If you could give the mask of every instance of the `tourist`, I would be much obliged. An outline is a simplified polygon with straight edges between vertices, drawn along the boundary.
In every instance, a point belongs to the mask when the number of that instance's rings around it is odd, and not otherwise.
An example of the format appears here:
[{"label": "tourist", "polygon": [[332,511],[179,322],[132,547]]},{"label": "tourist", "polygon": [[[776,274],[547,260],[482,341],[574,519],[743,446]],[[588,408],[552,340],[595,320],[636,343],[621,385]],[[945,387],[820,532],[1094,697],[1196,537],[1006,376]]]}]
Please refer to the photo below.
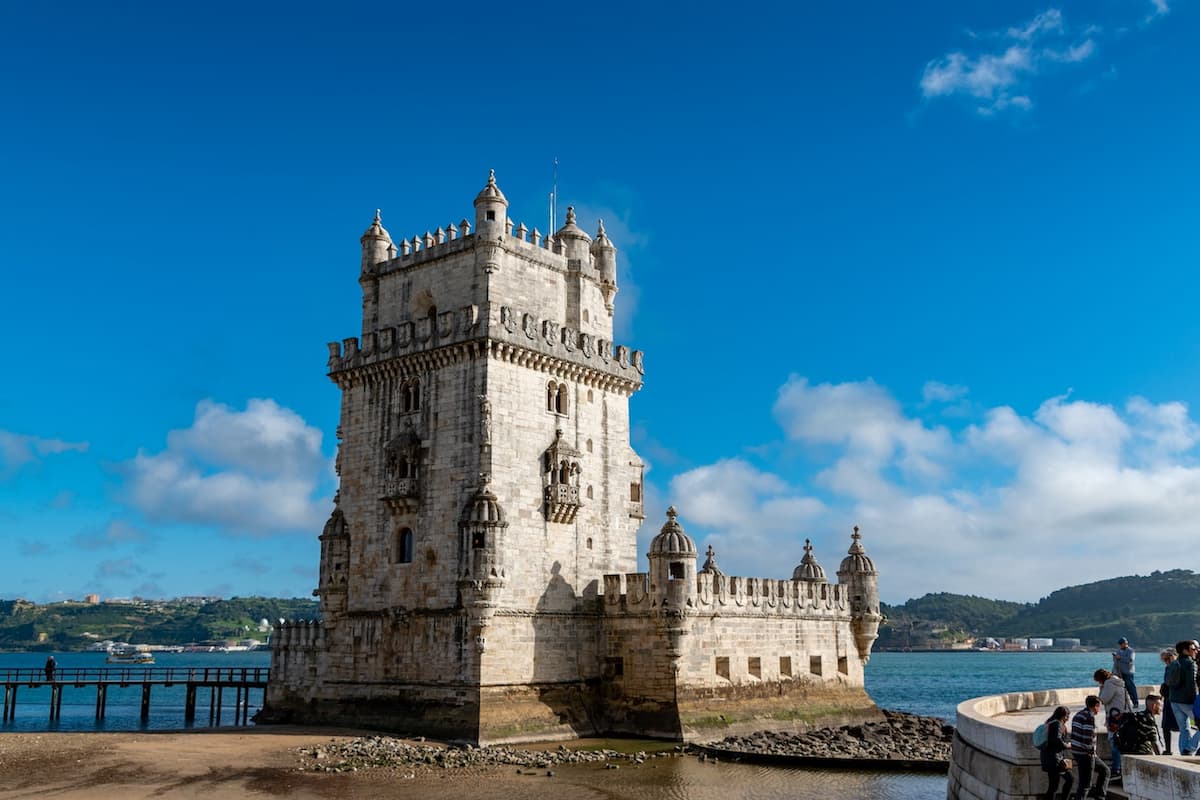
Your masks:
[{"label": "tourist", "polygon": [[1179,729],[1179,754],[1189,756],[1194,754],[1200,734],[1197,730],[1193,712],[1193,704],[1196,698],[1197,686],[1196,681],[1197,675],[1195,657],[1198,649],[1195,641],[1183,640],[1176,644],[1177,659],[1168,666],[1164,680],[1168,687],[1170,705]]},{"label": "tourist", "polygon": [[1171,648],[1161,650],[1160,659],[1164,665],[1164,681],[1160,687],[1160,694],[1163,698],[1162,707],[1162,721],[1161,726],[1164,744],[1163,755],[1172,755],[1172,733],[1180,730],[1172,710],[1169,700],[1169,688],[1165,682],[1166,674],[1177,655],[1175,649]]},{"label": "tourist", "polygon": [[44,670],[47,683],[48,682],[53,683],[55,678],[56,666],[56,661],[53,655],[49,655],[45,663]]},{"label": "tourist", "polygon": [[1118,640],[1118,650],[1113,653],[1113,668],[1112,672],[1123,680],[1132,701],[1132,707],[1136,709],[1139,704],[1138,693],[1135,678],[1135,668],[1134,664],[1135,654],[1128,641],[1124,636]]},{"label": "tourist", "polygon": [[1071,762],[1068,757],[1069,749],[1068,729],[1065,723],[1070,712],[1066,706],[1058,706],[1046,721],[1047,738],[1045,743],[1040,749],[1040,757],[1041,769],[1048,774],[1049,784],[1044,800],[1056,800],[1055,794],[1061,784],[1061,793],[1057,800],[1068,800],[1074,781]]},{"label": "tourist", "polygon": [[1098,778],[1092,796],[1100,800],[1106,800],[1109,775],[1109,768],[1101,759],[1096,758],[1096,714],[1101,710],[1101,703],[1098,696],[1090,695],[1085,698],[1085,707],[1074,715],[1071,726],[1070,739],[1071,752],[1077,768],[1078,775],[1075,796],[1078,800],[1082,800],[1092,788],[1094,775]]},{"label": "tourist", "polygon": [[1118,780],[1122,774],[1122,761],[1116,735],[1121,715],[1130,710],[1130,698],[1123,680],[1106,669],[1099,669],[1094,672],[1093,678],[1100,685],[1099,696],[1105,712],[1104,716],[1111,753],[1111,777]]},{"label": "tourist", "polygon": [[1159,755],[1163,749],[1158,725],[1154,717],[1163,710],[1162,698],[1155,694],[1149,694],[1146,699],[1145,710],[1130,713],[1127,719],[1123,718],[1117,738],[1122,742],[1122,751],[1127,754],[1148,755]]}]

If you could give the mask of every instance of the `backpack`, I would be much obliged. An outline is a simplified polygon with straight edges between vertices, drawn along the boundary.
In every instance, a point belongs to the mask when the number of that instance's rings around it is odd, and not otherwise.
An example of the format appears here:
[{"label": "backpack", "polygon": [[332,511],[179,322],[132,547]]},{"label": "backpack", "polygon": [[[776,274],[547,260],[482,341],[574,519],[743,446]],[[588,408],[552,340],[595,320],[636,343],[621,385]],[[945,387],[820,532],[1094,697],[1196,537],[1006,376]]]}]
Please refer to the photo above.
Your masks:
[{"label": "backpack", "polygon": [[1133,753],[1141,747],[1143,738],[1139,729],[1138,721],[1134,713],[1121,714],[1115,737],[1118,750],[1122,753]]},{"label": "backpack", "polygon": [[1048,722],[1043,722],[1036,727],[1033,732],[1033,744],[1035,748],[1040,749],[1044,748],[1048,740]]}]

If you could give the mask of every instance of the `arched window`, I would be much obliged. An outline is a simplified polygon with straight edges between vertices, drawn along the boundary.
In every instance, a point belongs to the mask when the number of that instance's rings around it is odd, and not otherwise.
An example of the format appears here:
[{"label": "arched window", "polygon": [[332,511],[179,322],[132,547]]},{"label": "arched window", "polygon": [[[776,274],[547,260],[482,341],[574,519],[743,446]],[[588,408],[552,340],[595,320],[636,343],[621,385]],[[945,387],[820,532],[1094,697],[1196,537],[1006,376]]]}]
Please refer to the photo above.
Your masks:
[{"label": "arched window", "polygon": [[420,407],[420,384],[418,379],[412,379],[401,386],[401,413],[407,413],[418,411]]},{"label": "arched window", "polygon": [[438,313],[436,305],[431,305],[428,310],[427,316],[429,321],[430,330],[430,334],[433,339],[438,338]]},{"label": "arched window", "polygon": [[414,534],[410,528],[405,527],[400,530],[397,536],[396,559],[397,563],[411,563],[413,560],[414,544]]},{"label": "arched window", "polygon": [[593,488],[592,486],[588,486],[586,492],[586,497],[589,499],[593,499]]},{"label": "arched window", "polygon": [[563,415],[568,414],[568,401],[567,386],[564,384],[560,384],[556,395],[555,408],[556,413]]},{"label": "arched window", "polygon": [[549,412],[556,412],[557,408],[557,392],[558,386],[556,382],[551,381],[547,384],[546,405],[546,410]]},{"label": "arched window", "polygon": [[582,312],[582,322],[589,322],[589,312],[586,308]]},{"label": "arched window", "polygon": [[593,442],[590,438],[586,442],[586,449],[588,453],[593,453]]}]

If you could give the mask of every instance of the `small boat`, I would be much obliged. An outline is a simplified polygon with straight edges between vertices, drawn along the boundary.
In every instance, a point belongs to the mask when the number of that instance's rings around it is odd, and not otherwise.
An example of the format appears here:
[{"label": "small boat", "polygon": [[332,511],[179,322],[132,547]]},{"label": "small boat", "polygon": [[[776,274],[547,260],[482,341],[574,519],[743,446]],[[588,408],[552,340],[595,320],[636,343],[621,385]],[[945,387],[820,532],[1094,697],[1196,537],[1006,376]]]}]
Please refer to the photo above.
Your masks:
[{"label": "small boat", "polygon": [[106,663],[113,664],[129,664],[146,665],[155,663],[154,657],[150,652],[141,650],[130,646],[111,649],[106,659]]}]

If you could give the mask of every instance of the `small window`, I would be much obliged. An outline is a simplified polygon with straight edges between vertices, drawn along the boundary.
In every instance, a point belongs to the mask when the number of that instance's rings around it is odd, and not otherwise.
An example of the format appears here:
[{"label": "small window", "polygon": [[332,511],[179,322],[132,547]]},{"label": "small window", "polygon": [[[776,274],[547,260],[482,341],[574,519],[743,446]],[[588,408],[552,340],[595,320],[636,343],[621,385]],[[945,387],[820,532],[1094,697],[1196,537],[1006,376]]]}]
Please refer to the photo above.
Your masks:
[{"label": "small window", "polygon": [[590,438],[586,442],[586,449],[588,453],[593,453],[593,442]]},{"label": "small window", "polygon": [[587,499],[593,499],[593,487],[589,485],[586,491],[586,495]]},{"label": "small window", "polygon": [[407,383],[402,387],[401,394],[401,406],[402,412],[406,413],[419,410],[420,404],[420,388],[419,381],[414,380]]},{"label": "small window", "polygon": [[630,488],[630,498],[631,502],[642,502],[642,486],[640,481],[631,483]]},{"label": "small window", "polygon": [[547,384],[546,403],[546,411],[554,413],[557,409],[558,386],[556,382],[552,381]]},{"label": "small window", "polygon": [[728,680],[730,679],[730,663],[728,657],[716,657],[715,662],[715,670],[717,675]]},{"label": "small window", "polygon": [[593,402],[594,398],[593,391],[589,389],[587,393],[587,398],[589,403]]},{"label": "small window", "polygon": [[790,657],[785,656],[779,658],[779,669],[781,677],[792,677],[792,666]]},{"label": "small window", "polygon": [[589,312],[586,308],[582,312],[582,318],[583,322],[589,322]]},{"label": "small window", "polygon": [[559,384],[557,394],[555,400],[555,407],[554,409],[557,414],[564,415],[568,415],[568,396],[566,384]]},{"label": "small window", "polygon": [[496,219],[495,210],[490,210],[486,212],[486,219],[490,221],[494,221]]},{"label": "small window", "polygon": [[586,548],[589,550],[593,549],[593,541],[591,537],[586,538]]},{"label": "small window", "polygon": [[681,580],[685,578],[685,567],[683,562],[670,562],[669,567],[669,580]]},{"label": "small window", "polygon": [[477,531],[472,533],[472,549],[482,549],[486,547],[486,534],[482,531]]},{"label": "small window", "polygon": [[848,675],[848,661],[846,656],[839,656],[838,661],[838,671],[844,675]]},{"label": "small window", "polygon": [[748,671],[751,676],[761,679],[761,661],[760,657],[748,657]]},{"label": "small window", "polygon": [[810,673],[818,676],[822,675],[822,657],[819,655],[810,656]]},{"label": "small window", "polygon": [[414,538],[412,530],[408,528],[402,528],[399,532],[397,538],[397,548],[396,559],[397,563],[411,563],[413,560],[414,544]]}]

